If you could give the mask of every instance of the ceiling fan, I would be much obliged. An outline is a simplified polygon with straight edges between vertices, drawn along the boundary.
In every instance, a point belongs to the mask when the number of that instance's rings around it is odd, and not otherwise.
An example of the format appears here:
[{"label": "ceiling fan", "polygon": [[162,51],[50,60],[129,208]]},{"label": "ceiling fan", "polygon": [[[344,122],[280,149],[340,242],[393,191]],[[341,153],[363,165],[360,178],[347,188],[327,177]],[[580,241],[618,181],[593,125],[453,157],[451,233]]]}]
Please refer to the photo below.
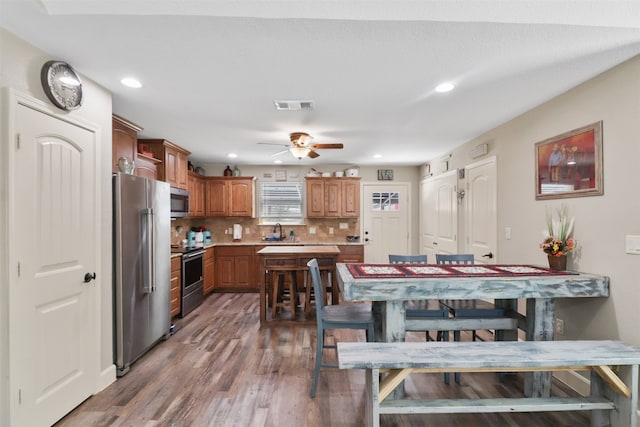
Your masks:
[{"label": "ceiling fan", "polygon": [[294,132],[289,135],[292,146],[285,144],[277,144],[262,142],[257,144],[278,145],[289,147],[286,149],[272,155],[276,156],[288,151],[292,154],[292,155],[300,160],[305,157],[314,158],[318,157],[320,155],[314,150],[319,149],[343,149],[343,143],[319,144],[311,144],[313,137],[307,133],[303,132]]}]

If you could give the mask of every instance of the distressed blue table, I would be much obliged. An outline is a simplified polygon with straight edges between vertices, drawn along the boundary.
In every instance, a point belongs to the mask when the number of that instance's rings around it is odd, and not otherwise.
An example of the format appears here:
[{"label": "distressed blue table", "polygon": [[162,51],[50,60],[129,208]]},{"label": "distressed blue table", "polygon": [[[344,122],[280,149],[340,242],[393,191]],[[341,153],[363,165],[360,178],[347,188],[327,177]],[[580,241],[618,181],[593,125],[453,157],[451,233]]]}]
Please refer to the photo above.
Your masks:
[{"label": "distressed blue table", "polygon": [[[517,313],[517,299],[526,299],[526,316],[520,320],[520,327],[526,331],[526,340],[531,341],[551,341],[554,337],[553,323],[556,298],[576,298],[609,297],[609,277],[583,273],[567,275],[475,277],[458,276],[452,277],[420,277],[410,276],[389,278],[363,277],[354,277],[346,264],[339,262],[336,266],[338,283],[343,299],[347,301],[372,301],[374,313],[376,317],[376,341],[385,342],[395,342],[404,341],[407,328],[405,314],[405,301],[412,300],[447,299],[494,299],[496,304]],[[531,397],[549,397],[551,388],[551,372],[535,372],[525,375],[525,395]],[[455,318],[445,320],[456,323]]]}]

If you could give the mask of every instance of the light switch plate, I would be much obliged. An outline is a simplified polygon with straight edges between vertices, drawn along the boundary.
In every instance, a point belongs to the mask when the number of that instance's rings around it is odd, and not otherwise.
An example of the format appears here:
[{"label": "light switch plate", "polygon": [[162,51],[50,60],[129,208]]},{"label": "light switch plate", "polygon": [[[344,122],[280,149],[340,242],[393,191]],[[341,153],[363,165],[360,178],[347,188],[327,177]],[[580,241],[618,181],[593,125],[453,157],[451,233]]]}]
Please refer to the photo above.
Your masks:
[{"label": "light switch plate", "polygon": [[343,222],[339,223],[339,228],[342,229],[348,229],[348,223],[341,223]]},{"label": "light switch plate", "polygon": [[331,235],[335,234],[334,233],[334,229],[333,227],[329,227],[328,232]]},{"label": "light switch plate", "polygon": [[626,253],[629,254],[633,254],[640,255],[640,235],[626,235]]},{"label": "light switch plate", "polygon": [[308,232],[309,230],[309,234],[316,234],[316,228],[314,227],[309,227]]}]

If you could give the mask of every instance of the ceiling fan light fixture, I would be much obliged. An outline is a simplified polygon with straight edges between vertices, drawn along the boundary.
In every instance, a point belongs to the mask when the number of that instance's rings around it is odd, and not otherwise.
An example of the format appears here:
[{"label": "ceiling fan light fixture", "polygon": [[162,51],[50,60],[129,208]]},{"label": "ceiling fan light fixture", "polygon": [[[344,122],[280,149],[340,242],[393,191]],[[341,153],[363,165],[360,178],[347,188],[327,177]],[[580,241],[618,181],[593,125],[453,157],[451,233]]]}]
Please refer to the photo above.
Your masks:
[{"label": "ceiling fan light fixture", "polygon": [[308,134],[304,132],[295,132],[290,134],[290,140],[295,146],[300,147],[304,147],[308,146],[311,142],[312,141],[312,137]]},{"label": "ceiling fan light fixture", "polygon": [[308,155],[311,150],[310,148],[300,146],[290,147],[289,150],[293,156],[300,160]]}]

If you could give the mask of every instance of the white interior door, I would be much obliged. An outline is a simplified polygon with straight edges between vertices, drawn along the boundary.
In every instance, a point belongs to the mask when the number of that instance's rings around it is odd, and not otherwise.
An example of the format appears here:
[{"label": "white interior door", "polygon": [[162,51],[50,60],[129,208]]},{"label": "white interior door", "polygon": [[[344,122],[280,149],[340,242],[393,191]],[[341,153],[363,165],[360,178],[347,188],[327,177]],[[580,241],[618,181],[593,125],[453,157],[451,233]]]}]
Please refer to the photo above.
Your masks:
[{"label": "white interior door", "polygon": [[421,240],[420,245],[422,253],[427,255],[429,262],[435,262],[435,253],[442,253],[450,254],[458,252],[457,237],[458,233],[457,186],[457,169],[437,176],[423,180],[421,189],[420,228]]},{"label": "white interior door", "polygon": [[465,253],[472,253],[477,263],[484,263],[495,264],[497,260],[497,229],[496,166],[495,157],[467,166],[465,170],[467,186],[465,195],[466,203],[466,221],[465,225],[466,231]]},{"label": "white interior door", "polygon": [[361,238],[364,243],[364,257],[366,263],[388,263],[388,254],[409,254],[411,243],[409,232],[410,209],[408,184],[396,184],[364,183],[362,192],[363,196],[362,211],[363,232]]},{"label": "white interior door", "polygon": [[10,405],[12,425],[21,426],[51,425],[93,393],[99,368],[99,313],[97,284],[100,280],[99,271],[95,280],[85,283],[85,274],[98,271],[99,236],[96,146],[96,131],[48,113],[26,103],[18,102],[15,108],[16,143],[13,160],[10,246],[12,250],[10,257],[12,268],[9,298],[9,320]]}]

